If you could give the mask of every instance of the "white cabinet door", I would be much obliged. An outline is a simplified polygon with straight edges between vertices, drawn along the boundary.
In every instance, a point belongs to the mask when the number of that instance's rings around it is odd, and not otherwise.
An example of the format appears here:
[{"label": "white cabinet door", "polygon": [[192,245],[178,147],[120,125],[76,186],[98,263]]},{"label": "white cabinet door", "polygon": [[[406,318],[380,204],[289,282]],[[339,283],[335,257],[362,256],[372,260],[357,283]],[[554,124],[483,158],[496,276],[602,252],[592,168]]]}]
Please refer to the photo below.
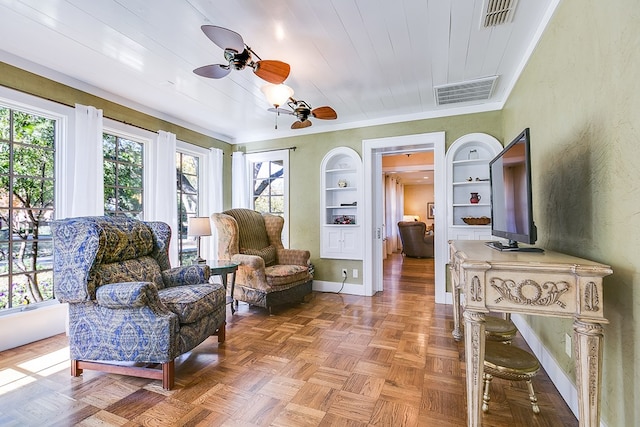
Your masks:
[{"label": "white cabinet door", "polygon": [[491,235],[491,229],[488,227],[481,227],[465,226],[463,227],[453,227],[449,228],[448,236],[450,240],[483,240],[487,241],[494,240],[497,239]]},{"label": "white cabinet door", "polygon": [[324,244],[321,246],[321,257],[325,258],[346,259],[362,259],[361,243],[362,237],[361,232],[361,228],[357,226],[324,226],[322,234]]},{"label": "white cabinet door", "polygon": [[360,246],[361,236],[359,232],[360,227],[354,227],[350,228],[344,228],[342,232],[342,251],[344,255],[354,259],[360,259],[361,255]]},{"label": "white cabinet door", "polygon": [[325,234],[325,246],[323,249],[325,250],[325,254],[329,254],[331,253],[336,254],[340,254],[342,250],[342,232],[339,228],[335,227],[330,228],[326,227],[324,232]]}]

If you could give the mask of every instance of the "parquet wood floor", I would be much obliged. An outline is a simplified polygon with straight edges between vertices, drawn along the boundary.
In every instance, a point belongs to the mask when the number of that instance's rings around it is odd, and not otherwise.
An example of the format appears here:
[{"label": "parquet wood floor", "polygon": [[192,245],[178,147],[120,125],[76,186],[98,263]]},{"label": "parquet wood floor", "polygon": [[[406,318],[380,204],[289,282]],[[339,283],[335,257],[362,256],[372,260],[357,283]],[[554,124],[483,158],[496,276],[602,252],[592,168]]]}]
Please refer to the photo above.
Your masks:
[{"label": "parquet wood floor", "polygon": [[[87,371],[79,378],[70,377],[66,337],[62,335],[0,353],[0,426],[316,426],[465,426],[464,346],[451,338],[452,322],[451,307],[434,304],[433,260],[421,260],[392,255],[385,263],[385,291],[373,297],[317,293],[309,303],[276,309],[271,317],[266,310],[241,304],[235,315],[228,314],[227,341],[219,347],[214,336],[176,362],[176,389],[165,392],[158,381]],[[490,412],[483,416],[483,425],[492,427],[535,426],[577,426],[576,420],[543,371],[534,380],[541,410],[541,415],[532,415],[525,384],[493,379]],[[518,337],[516,344],[524,346],[524,341]]]}]

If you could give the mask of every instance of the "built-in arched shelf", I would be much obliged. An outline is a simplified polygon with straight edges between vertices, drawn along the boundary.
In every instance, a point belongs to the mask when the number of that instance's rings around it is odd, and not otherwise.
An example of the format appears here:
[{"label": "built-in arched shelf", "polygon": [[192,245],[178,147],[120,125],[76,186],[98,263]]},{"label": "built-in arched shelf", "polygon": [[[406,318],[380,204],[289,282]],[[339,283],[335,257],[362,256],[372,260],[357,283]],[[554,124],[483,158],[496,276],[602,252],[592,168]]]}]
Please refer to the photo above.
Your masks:
[{"label": "built-in arched shelf", "polygon": [[326,258],[349,259],[362,259],[362,172],[362,162],[360,156],[353,149],[346,147],[337,147],[328,152],[323,159],[321,165],[321,257]]},{"label": "built-in arched shelf", "polygon": [[[468,225],[462,219],[468,217],[478,218],[483,217],[491,218],[489,163],[502,149],[502,145],[497,139],[490,135],[482,133],[471,133],[458,138],[450,147],[446,154],[447,178],[447,219],[448,239],[474,240],[491,238],[491,225]],[[475,203],[471,201],[472,193],[477,193],[479,200]]]}]

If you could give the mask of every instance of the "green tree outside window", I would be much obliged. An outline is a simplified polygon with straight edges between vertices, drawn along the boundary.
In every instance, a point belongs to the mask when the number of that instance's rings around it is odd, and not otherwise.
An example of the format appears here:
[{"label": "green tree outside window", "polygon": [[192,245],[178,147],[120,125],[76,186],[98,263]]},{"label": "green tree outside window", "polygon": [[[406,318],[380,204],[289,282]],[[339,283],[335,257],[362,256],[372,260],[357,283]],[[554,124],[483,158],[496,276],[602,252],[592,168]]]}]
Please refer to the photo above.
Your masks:
[{"label": "green tree outside window", "polygon": [[144,147],[142,143],[110,134],[104,133],[103,138],[104,174],[104,209],[106,215],[122,215],[143,220],[143,169]]},{"label": "green tree outside window", "polygon": [[53,299],[52,258],[52,247],[50,223],[54,216],[55,158],[56,120],[0,106],[0,311]]},{"label": "green tree outside window", "polygon": [[199,184],[199,158],[185,153],[176,152],[177,201],[179,217],[178,244],[179,261],[181,265],[188,265],[192,264],[197,255],[196,243],[194,239],[188,237],[187,232],[188,218],[199,216],[199,203],[200,199]]}]

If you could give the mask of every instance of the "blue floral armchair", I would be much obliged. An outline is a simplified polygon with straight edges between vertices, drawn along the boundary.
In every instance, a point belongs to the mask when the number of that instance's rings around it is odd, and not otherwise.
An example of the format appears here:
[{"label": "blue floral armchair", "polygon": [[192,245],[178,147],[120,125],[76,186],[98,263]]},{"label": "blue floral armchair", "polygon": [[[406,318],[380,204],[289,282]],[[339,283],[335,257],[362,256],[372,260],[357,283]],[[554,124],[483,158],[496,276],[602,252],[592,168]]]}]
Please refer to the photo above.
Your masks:
[{"label": "blue floral armchair", "polygon": [[159,222],[146,222],[120,217],[84,217],[53,221],[54,269],[54,290],[58,301],[69,303],[69,338],[72,376],[79,376],[85,368],[161,380],[164,389],[172,389],[174,382],[174,359],[197,346],[211,335],[217,335],[219,344],[225,340],[226,293],[222,285],[209,283],[209,267],[203,264],[171,269],[167,252],[172,230],[167,224]]}]

